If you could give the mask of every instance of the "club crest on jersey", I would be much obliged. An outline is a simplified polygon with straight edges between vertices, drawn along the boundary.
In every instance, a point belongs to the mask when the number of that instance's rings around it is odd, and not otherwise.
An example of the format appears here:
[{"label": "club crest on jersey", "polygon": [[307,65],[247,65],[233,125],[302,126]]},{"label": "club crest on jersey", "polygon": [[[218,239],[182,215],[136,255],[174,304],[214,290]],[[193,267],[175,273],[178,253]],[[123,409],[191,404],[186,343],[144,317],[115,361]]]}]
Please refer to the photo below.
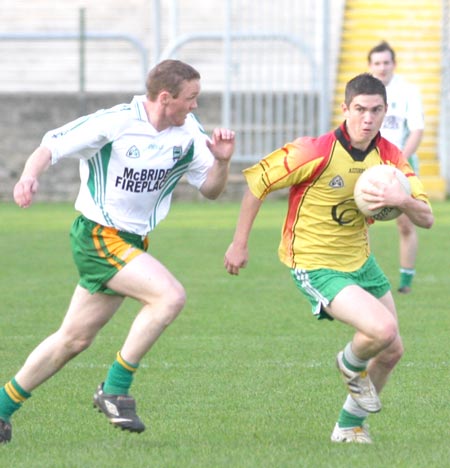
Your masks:
[{"label": "club crest on jersey", "polygon": [[329,186],[332,188],[343,188],[344,186],[344,182],[341,176],[337,175],[339,176],[336,176],[330,181]]},{"label": "club crest on jersey", "polygon": [[182,154],[182,147],[180,146],[174,146],[173,149],[173,161],[177,161],[181,158]]},{"label": "club crest on jersey", "polygon": [[126,157],[134,159],[136,159],[140,157],[140,153],[138,148],[134,145],[133,146],[129,148],[126,154]]},{"label": "club crest on jersey", "polygon": [[383,123],[383,128],[390,129],[397,129],[400,127],[399,123],[399,119],[395,116],[393,115],[389,115],[391,116],[386,116],[386,117]]}]

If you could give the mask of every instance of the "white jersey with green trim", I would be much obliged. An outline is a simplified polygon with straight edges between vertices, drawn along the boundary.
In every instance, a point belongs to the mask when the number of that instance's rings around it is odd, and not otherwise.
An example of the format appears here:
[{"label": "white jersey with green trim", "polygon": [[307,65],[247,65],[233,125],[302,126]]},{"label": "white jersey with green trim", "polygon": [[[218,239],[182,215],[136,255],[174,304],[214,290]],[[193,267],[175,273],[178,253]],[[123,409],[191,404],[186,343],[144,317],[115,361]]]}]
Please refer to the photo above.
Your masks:
[{"label": "white jersey with green trim", "polygon": [[144,107],[146,96],[135,96],[131,103],[114,106],[77,119],[59,128],[47,132],[41,143],[52,152],[52,165],[65,158],[80,158],[80,173],[81,183],[75,206],[86,218],[103,225],[144,236],[166,217],[169,210],[173,191],[180,178],[185,175],[189,183],[197,188],[201,187],[214,160],[213,156],[206,145],[207,135],[193,114],[188,114],[184,125],[171,127],[159,132],[149,123]]},{"label": "white jersey with green trim", "polygon": [[386,87],[388,108],[382,127],[380,130],[383,137],[402,150],[409,134],[413,130],[424,130],[424,116],[422,102],[420,92],[416,86],[408,82],[402,77],[398,75],[394,75]]}]

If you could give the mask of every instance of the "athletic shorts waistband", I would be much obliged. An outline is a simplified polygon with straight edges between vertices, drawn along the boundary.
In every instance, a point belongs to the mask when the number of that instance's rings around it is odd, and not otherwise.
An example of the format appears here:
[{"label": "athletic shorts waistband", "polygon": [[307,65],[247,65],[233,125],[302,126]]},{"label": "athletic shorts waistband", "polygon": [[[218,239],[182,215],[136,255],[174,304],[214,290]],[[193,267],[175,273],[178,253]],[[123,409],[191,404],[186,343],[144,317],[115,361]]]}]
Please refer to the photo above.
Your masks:
[{"label": "athletic shorts waistband", "polygon": [[86,226],[91,230],[100,225],[103,229],[112,230],[116,233],[122,238],[132,243],[143,241],[147,236],[143,236],[138,234],[132,233],[126,231],[122,231],[118,229],[111,226],[106,226],[99,223],[91,220],[86,217],[82,213],[79,217]]}]

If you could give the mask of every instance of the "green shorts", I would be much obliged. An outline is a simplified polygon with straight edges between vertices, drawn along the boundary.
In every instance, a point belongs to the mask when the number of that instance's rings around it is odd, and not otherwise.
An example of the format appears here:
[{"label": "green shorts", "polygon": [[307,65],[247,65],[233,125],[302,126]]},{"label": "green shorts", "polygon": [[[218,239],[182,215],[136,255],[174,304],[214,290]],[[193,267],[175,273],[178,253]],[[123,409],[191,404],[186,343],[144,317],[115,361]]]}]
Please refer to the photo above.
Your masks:
[{"label": "green shorts", "polygon": [[70,238],[73,257],[80,276],[79,285],[85,288],[92,294],[99,291],[115,296],[117,293],[106,287],[106,283],[119,271],[132,260],[147,250],[148,242],[146,237],[120,231],[114,228],[103,226],[89,220],[81,214],[73,223],[70,233]]},{"label": "green shorts", "polygon": [[303,270],[304,269],[291,269],[291,275],[299,290],[304,294],[311,304],[313,314],[319,319],[326,319],[333,320],[331,316],[325,312],[324,308],[328,305],[341,290],[350,285],[357,285],[365,290],[377,298],[379,298],[386,294],[391,288],[389,281],[377,263],[372,254],[367,260],[361,268],[353,272],[345,272],[329,269]]}]

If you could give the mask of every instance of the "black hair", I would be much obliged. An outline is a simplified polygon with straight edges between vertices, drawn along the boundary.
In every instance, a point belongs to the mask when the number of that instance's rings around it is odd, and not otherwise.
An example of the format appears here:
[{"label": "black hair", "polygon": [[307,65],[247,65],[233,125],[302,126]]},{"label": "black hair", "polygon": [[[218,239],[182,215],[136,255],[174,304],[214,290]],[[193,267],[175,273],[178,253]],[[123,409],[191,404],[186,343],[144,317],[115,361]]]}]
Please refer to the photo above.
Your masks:
[{"label": "black hair", "polygon": [[380,95],[383,99],[384,102],[387,106],[387,100],[386,89],[382,81],[375,77],[369,73],[364,73],[356,76],[347,83],[345,90],[345,104],[349,107],[352,101],[356,96],[361,95]]}]

